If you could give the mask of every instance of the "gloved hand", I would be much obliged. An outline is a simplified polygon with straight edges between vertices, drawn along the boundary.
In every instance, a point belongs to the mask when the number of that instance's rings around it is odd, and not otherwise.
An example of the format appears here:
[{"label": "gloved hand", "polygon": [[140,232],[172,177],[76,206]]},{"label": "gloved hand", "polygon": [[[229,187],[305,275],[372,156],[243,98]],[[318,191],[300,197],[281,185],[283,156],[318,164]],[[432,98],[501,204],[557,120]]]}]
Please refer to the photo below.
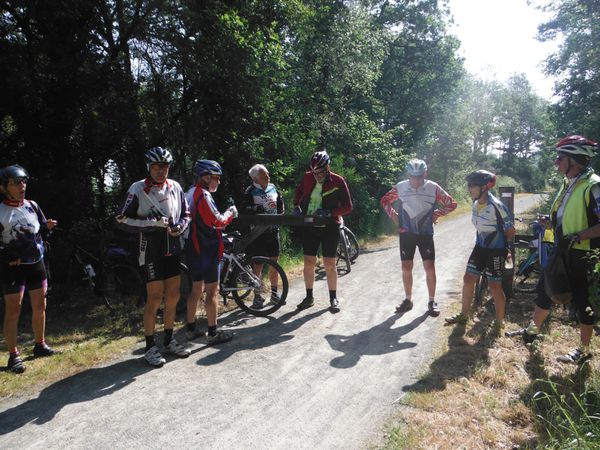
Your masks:
[{"label": "gloved hand", "polygon": [[238,213],[237,208],[233,205],[234,206],[230,206],[227,210],[234,218],[237,218],[238,217]]},{"label": "gloved hand", "polygon": [[300,206],[296,206],[292,211],[292,215],[300,215],[302,214],[302,210],[301,210]]},{"label": "gloved hand", "polygon": [[325,209],[320,208],[315,211],[314,215],[320,217],[330,217],[331,215],[331,211],[326,209]]}]

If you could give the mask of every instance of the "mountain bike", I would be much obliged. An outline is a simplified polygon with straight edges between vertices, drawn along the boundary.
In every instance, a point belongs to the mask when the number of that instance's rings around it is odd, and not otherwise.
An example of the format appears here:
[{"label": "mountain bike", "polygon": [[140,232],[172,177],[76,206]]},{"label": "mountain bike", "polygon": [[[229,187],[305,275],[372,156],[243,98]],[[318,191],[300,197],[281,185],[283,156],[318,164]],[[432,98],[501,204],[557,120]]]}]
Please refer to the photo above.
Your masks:
[{"label": "mountain bike", "polygon": [[[72,232],[67,236],[66,245],[69,247],[66,254],[66,265],[63,278],[57,277],[57,262],[48,264],[52,279],[48,294],[59,307],[73,298],[80,288],[84,286],[96,297],[100,298],[105,306],[112,311],[118,305],[134,302],[139,303],[143,297],[145,291],[139,271],[129,252],[123,248],[114,245],[104,246],[104,235],[100,239],[101,245],[97,252],[83,247],[76,239],[77,234]],[[65,231],[59,229],[55,231]]]},{"label": "mountain bike", "polygon": [[540,274],[549,256],[552,246],[548,241],[552,238],[548,235],[548,231],[542,223],[543,216],[538,216],[537,220],[533,221],[531,225],[534,233],[534,238],[530,241],[520,241],[521,244],[526,244],[529,252],[526,258],[520,262],[515,273],[517,280],[514,285],[514,289],[519,292],[529,293],[536,291],[536,283],[525,283],[533,274]]},{"label": "mountain bike", "polygon": [[336,266],[342,261],[343,267],[345,266],[346,273],[351,272],[351,264],[358,258],[360,251],[360,247],[357,239],[353,232],[349,228],[344,225],[343,218],[339,230],[339,242],[336,255]]}]

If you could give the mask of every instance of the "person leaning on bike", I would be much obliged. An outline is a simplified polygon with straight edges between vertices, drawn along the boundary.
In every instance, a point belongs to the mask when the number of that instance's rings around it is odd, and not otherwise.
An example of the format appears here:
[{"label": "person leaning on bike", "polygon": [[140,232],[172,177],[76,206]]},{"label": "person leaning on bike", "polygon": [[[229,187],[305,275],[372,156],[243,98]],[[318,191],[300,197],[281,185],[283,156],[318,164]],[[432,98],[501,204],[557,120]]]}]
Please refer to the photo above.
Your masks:
[{"label": "person leaning on bike", "polygon": [[186,230],[190,219],[187,205],[182,188],[176,181],[168,178],[169,170],[173,162],[170,152],[160,147],[153,147],[144,154],[149,177],[131,184],[126,199],[116,218],[119,227],[125,231],[139,234],[139,261],[146,283],[147,298],[144,310],[144,329],[146,344],[145,359],[151,366],[161,367],[166,361],[155,343],[154,334],[157,314],[164,296],[164,353],[184,357],[190,356],[190,350],[179,344],[173,336],[176,308],[180,292],[180,262],[181,248],[179,236]]},{"label": "person leaning on bike", "polygon": [[502,202],[489,192],[496,182],[496,176],[492,173],[485,170],[477,170],[466,177],[470,195],[473,201],[472,212],[472,222],[476,229],[476,244],[469,258],[463,280],[462,301],[461,313],[444,319],[449,324],[466,323],[473,298],[475,285],[482,273],[487,276],[491,293],[494,300],[496,317],[492,325],[493,334],[500,335],[504,326],[505,306],[506,300],[502,285],[502,280],[506,258],[508,253],[508,241],[515,234],[515,230],[512,219],[507,208]]},{"label": "person leaning on bike", "polygon": [[[269,171],[263,164],[256,164],[250,168],[249,175],[253,182],[245,189],[243,200],[243,212],[247,214],[284,214],[283,200],[276,188],[270,181]],[[252,256],[265,256],[277,262],[280,252],[279,226],[271,226],[253,242],[248,250],[248,254]],[[269,276],[271,287],[271,300],[274,304],[280,301],[278,294],[278,273],[270,268]],[[265,300],[261,297],[259,293],[255,293],[253,301],[252,308],[259,309],[263,308]],[[253,270],[256,275],[261,274],[263,264],[253,264]]]},{"label": "person leaning on bike", "polygon": [[[406,164],[406,169],[409,179],[400,182],[381,198],[381,204],[385,212],[399,227],[399,241],[405,299],[396,308],[396,312],[404,312],[413,309],[412,294],[413,279],[412,274],[414,254],[418,246],[423,262],[429,296],[428,307],[429,313],[433,316],[438,316],[440,312],[438,305],[435,300],[436,280],[435,263],[435,252],[433,236],[433,225],[439,217],[447,214],[456,209],[457,205],[453,198],[436,183],[425,179],[427,172],[427,166],[425,162],[419,159],[412,159]],[[398,210],[393,206],[399,203]]]},{"label": "person leaning on bike", "polygon": [[230,206],[223,215],[218,211],[212,195],[218,189],[223,172],[220,164],[212,160],[197,160],[194,165],[193,170],[197,181],[193,196],[191,207],[193,214],[188,237],[185,246],[186,261],[193,284],[192,291],[195,295],[195,305],[202,295],[203,287],[206,293],[205,303],[208,326],[207,344],[214,345],[230,341],[233,337],[232,333],[222,330],[217,330],[219,280],[219,263],[223,256],[224,246],[221,232],[238,214],[235,206]]},{"label": "person leaning on bike", "polygon": [[34,201],[25,199],[25,195],[29,176],[25,169],[17,165],[11,165],[0,170],[0,192],[6,197],[0,204],[0,269],[5,306],[4,335],[9,354],[7,369],[14,373],[22,373],[26,369],[17,347],[17,330],[21,306],[25,289],[29,292],[32,310],[32,326],[35,342],[33,349],[34,357],[51,356],[57,352],[45,343],[45,317],[47,282],[47,275],[43,259],[44,247],[42,233],[52,230],[57,224],[56,220],[46,219],[40,208]]},{"label": "person leaning on bike", "polygon": [[[572,303],[576,310],[580,323],[580,346],[572,351],[557,358],[560,363],[582,363],[592,357],[590,346],[595,318],[589,300],[589,292],[590,282],[588,278],[589,261],[588,256],[589,251],[600,247],[600,178],[589,165],[597,147],[597,143],[579,135],[572,135],[562,139],[556,144],[557,157],[555,161],[556,169],[564,175],[563,182],[553,202],[550,217],[558,250],[564,253],[567,273],[572,289]],[[549,314],[552,302],[544,290],[543,274],[538,283],[536,304],[532,321],[522,334],[525,342],[532,343],[538,335],[540,327]]]},{"label": "person leaning on bike", "polygon": [[303,272],[306,290],[306,297],[297,305],[297,309],[306,309],[314,305],[313,290],[318,249],[321,245],[330,299],[330,312],[340,312],[340,303],[337,297],[337,271],[335,261],[339,240],[339,227],[341,223],[341,216],[349,214],[352,210],[352,201],[345,179],[330,171],[330,157],[324,149],[313,154],[310,163],[310,171],[306,172],[294,195],[294,214],[300,214],[335,217],[337,223],[320,227],[304,227],[302,240],[304,259],[304,268]]}]

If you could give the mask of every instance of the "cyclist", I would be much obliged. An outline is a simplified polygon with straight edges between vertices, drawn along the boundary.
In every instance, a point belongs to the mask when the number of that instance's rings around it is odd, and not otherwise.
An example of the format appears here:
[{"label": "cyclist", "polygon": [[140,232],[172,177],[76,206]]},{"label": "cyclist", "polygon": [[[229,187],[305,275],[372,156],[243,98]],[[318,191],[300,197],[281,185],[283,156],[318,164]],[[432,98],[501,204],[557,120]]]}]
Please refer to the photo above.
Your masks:
[{"label": "cyclist", "polygon": [[153,147],[146,152],[145,159],[149,177],[131,184],[127,197],[116,218],[119,225],[125,231],[139,234],[139,262],[146,282],[147,298],[144,310],[144,329],[146,344],[145,359],[151,366],[161,367],[166,361],[155,342],[154,335],[157,314],[164,296],[164,353],[184,358],[192,353],[173,337],[174,323],[180,288],[180,263],[181,247],[179,237],[187,227],[190,219],[187,204],[179,183],[167,177],[174,159],[169,151],[160,147]]},{"label": "cyclist", "polygon": [[[248,214],[284,214],[284,205],[283,200],[276,188],[270,181],[269,173],[266,167],[261,164],[256,164],[250,168],[249,175],[252,180],[252,184],[247,187],[244,192],[244,204],[243,211]],[[260,236],[253,242],[248,250],[249,255],[256,255],[265,256],[275,261],[278,260],[280,249],[279,226],[271,226]],[[274,269],[270,268],[269,277],[271,285],[271,302],[276,303],[281,301],[277,293],[278,275]],[[262,298],[259,293],[255,293],[252,308],[261,309],[264,305],[265,299]],[[262,264],[253,264],[253,270],[256,275],[260,274],[262,270]]]},{"label": "cyclist", "polygon": [[[429,297],[428,306],[429,313],[433,316],[438,316],[440,312],[439,307],[435,299],[436,282],[435,261],[435,251],[433,235],[433,225],[439,217],[447,214],[456,209],[457,205],[453,198],[436,183],[426,179],[427,173],[427,164],[421,159],[411,159],[406,166],[406,172],[409,178],[400,182],[381,198],[381,204],[385,212],[399,227],[399,243],[405,299],[396,308],[396,312],[405,312],[413,309],[412,292],[413,279],[412,275],[414,254],[418,246],[424,267]],[[395,208],[395,203],[400,204]]]},{"label": "cyclist", "polygon": [[490,192],[496,181],[496,176],[492,173],[485,170],[478,170],[469,174],[466,178],[470,195],[473,201],[472,212],[472,222],[476,229],[476,244],[469,258],[463,280],[462,301],[461,313],[452,316],[445,319],[447,324],[466,323],[469,311],[473,299],[475,284],[483,272],[487,277],[490,289],[495,305],[495,319],[492,325],[493,333],[499,335],[502,331],[504,326],[505,304],[505,296],[502,286],[502,279],[506,257],[508,252],[508,241],[515,233],[515,229],[507,207]]},{"label": "cyclist", "polygon": [[230,206],[223,215],[217,209],[212,194],[217,191],[222,173],[220,164],[212,160],[196,160],[193,170],[197,181],[193,196],[193,202],[191,207],[193,214],[189,235],[185,245],[186,258],[190,271],[190,276],[193,282],[192,291],[194,295],[196,306],[204,289],[206,293],[205,305],[208,325],[207,344],[214,345],[230,341],[234,337],[231,332],[217,329],[219,273],[219,264],[222,257],[224,248],[221,232],[238,214],[235,206]]},{"label": "cyclist", "polygon": [[340,311],[340,303],[337,297],[337,272],[335,261],[339,239],[339,227],[341,223],[341,216],[349,214],[352,210],[352,200],[346,182],[343,177],[330,171],[330,158],[325,150],[314,152],[311,158],[310,165],[310,171],[306,172],[294,195],[294,213],[321,216],[330,216],[336,218],[336,224],[319,227],[308,227],[303,230],[303,242],[304,266],[303,272],[306,290],[306,296],[296,307],[301,310],[308,308],[314,305],[313,290],[315,275],[316,257],[319,246],[321,246],[330,298],[330,311],[336,313]]},{"label": "cyclist", "polygon": [[29,176],[25,169],[17,165],[11,165],[0,170],[0,192],[6,197],[0,204],[0,269],[5,307],[4,334],[9,353],[7,369],[15,373],[24,373],[25,367],[17,347],[17,330],[20,311],[25,289],[27,288],[31,299],[32,315],[32,326],[35,342],[32,354],[36,357],[52,356],[57,352],[45,343],[45,316],[47,284],[46,268],[43,261],[44,249],[42,234],[53,229],[58,223],[54,220],[46,218],[35,201],[25,199],[25,195]]},{"label": "cyclist", "polygon": [[[565,177],[553,203],[550,216],[558,251],[564,252],[567,273],[572,289],[572,302],[580,322],[580,346],[568,353],[557,358],[560,363],[583,363],[592,357],[590,346],[595,318],[589,300],[590,281],[587,274],[590,263],[588,256],[589,251],[600,247],[600,178],[589,165],[598,146],[597,142],[578,135],[571,135],[560,140],[556,145],[557,156],[555,162],[556,169]],[[538,335],[540,327],[549,314],[552,302],[544,290],[543,274],[538,283],[536,304],[532,321],[522,334],[525,342],[532,343]]]}]

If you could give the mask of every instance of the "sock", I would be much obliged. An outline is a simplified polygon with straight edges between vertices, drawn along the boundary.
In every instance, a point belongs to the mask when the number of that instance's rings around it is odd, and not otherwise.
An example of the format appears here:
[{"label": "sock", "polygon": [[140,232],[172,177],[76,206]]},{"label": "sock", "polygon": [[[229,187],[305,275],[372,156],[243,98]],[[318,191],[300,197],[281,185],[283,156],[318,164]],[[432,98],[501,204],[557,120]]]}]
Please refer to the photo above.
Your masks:
[{"label": "sock", "polygon": [[173,334],[173,329],[164,329],[164,346],[166,347],[171,342]]},{"label": "sock", "polygon": [[208,335],[211,336],[215,336],[217,332],[217,326],[215,325],[213,326],[208,326]]},{"label": "sock", "polygon": [[146,351],[148,351],[151,347],[155,346],[154,334],[149,336],[145,336],[146,344]]},{"label": "sock", "polygon": [[190,322],[192,323],[187,323],[186,327],[186,331],[190,332],[194,332],[196,329],[196,322]]},{"label": "sock", "polygon": [[538,328],[532,320],[526,329],[527,334],[532,335],[536,335],[539,333],[539,329]]},{"label": "sock", "polygon": [[13,358],[19,356],[20,354],[20,352],[15,347],[14,351],[10,351],[9,354],[9,358]]},{"label": "sock", "polygon": [[336,298],[336,290],[329,290],[330,301],[331,300],[332,300]]},{"label": "sock", "polygon": [[40,341],[42,342],[36,342],[35,345],[37,347],[43,347],[45,344],[45,340]]},{"label": "sock", "polygon": [[306,290],[306,294],[307,298],[313,298],[313,290],[312,288],[310,289],[307,288]]}]

